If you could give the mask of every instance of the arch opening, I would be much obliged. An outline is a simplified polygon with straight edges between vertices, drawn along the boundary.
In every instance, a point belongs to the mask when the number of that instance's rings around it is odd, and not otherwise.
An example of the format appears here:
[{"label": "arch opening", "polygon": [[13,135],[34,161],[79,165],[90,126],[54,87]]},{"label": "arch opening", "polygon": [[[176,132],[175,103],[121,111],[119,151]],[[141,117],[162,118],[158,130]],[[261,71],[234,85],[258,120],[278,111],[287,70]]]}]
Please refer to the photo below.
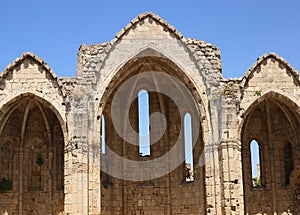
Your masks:
[{"label": "arch opening", "polygon": [[[177,168],[160,177],[152,177],[159,169],[151,168],[146,172],[150,179],[139,181],[122,180],[114,177],[110,177],[111,181],[109,185],[101,188],[101,210],[102,214],[118,213],[127,214],[138,212],[143,213],[149,213],[164,214],[170,206],[175,207],[184,208],[188,204],[180,204],[175,194],[166,202],[167,194],[179,192],[187,193],[186,199],[194,199],[197,195],[197,214],[205,213],[205,187],[204,182],[205,176],[204,167],[194,166],[194,183],[185,183],[186,170],[185,165],[186,165],[184,148],[185,147],[184,132],[184,114],[180,117],[180,112],[175,102],[169,97],[159,91],[159,81],[155,76],[151,76],[147,79],[143,78],[139,79],[134,75],[144,74],[155,71],[167,74],[179,80],[188,90],[193,96],[193,111],[190,111],[191,118],[200,123],[200,110],[195,101],[201,100],[190,80],[181,69],[168,59],[156,56],[141,56],[133,59],[126,63],[112,79],[107,91],[102,98],[102,103],[105,104],[102,113],[105,113],[106,121],[106,140],[107,148],[121,157],[130,160],[140,162],[141,167],[146,162],[150,162],[165,155],[171,148],[176,148],[177,154],[181,161]],[[111,108],[113,105],[114,98],[120,104],[132,101],[128,113],[129,123],[123,122],[121,134],[118,134],[114,125]],[[193,147],[194,160],[198,160],[204,146],[201,127],[197,137],[196,130],[191,128],[190,134],[186,133],[186,136],[191,136],[195,143]],[[151,156],[140,156],[141,150],[140,144],[141,140],[141,134],[144,134],[149,140],[146,145],[147,149],[146,154]],[[126,98],[117,94],[118,91],[126,81],[133,78],[133,82],[126,92]],[[118,110],[114,112],[117,116],[124,114],[122,109],[126,105],[120,105]],[[120,166],[121,170],[130,172],[132,167],[124,166]],[[122,197],[117,203],[113,197],[117,194]],[[140,107],[148,106],[148,110],[143,110],[144,116],[140,116],[142,111]],[[103,155],[101,161],[103,166],[103,159],[109,159],[109,151],[104,157]],[[181,91],[174,87],[178,97],[182,95]],[[130,127],[136,134],[135,136],[127,131]],[[169,161],[166,159],[162,165],[167,166]],[[144,207],[138,207],[137,199]],[[185,106],[186,108],[185,113],[189,111],[189,106]],[[117,204],[117,207],[113,207],[112,204]],[[175,146],[178,139],[179,145]],[[124,139],[119,136],[125,135]],[[137,177],[142,173],[138,172]],[[162,205],[159,207],[154,207],[157,205]],[[188,103],[188,100],[182,102]],[[164,185],[170,183],[167,187]],[[115,165],[112,163],[111,168]]]},{"label": "arch opening", "polygon": [[0,177],[6,179],[12,183],[11,189],[6,190],[4,195],[0,195],[0,213],[17,214],[43,214],[48,213],[57,214],[64,211],[64,136],[60,121],[49,103],[32,95],[28,96],[23,96],[17,100],[8,104],[3,110],[3,114],[0,119],[1,124],[0,137]]},{"label": "arch opening", "polygon": [[[295,169],[293,160],[296,156],[298,160],[300,155],[294,152],[300,148],[299,136],[300,126],[298,114],[294,110],[294,104],[284,96],[271,93],[261,98],[259,103],[252,105],[246,115],[242,130],[242,154],[244,193],[245,213],[251,214],[262,213],[271,214],[275,213],[280,214],[284,213],[289,210],[292,213],[299,211],[299,204],[293,195],[294,189],[299,189],[300,182],[298,177],[299,173],[292,171]],[[265,196],[267,202],[271,205],[267,207],[261,201],[260,196]]]}]

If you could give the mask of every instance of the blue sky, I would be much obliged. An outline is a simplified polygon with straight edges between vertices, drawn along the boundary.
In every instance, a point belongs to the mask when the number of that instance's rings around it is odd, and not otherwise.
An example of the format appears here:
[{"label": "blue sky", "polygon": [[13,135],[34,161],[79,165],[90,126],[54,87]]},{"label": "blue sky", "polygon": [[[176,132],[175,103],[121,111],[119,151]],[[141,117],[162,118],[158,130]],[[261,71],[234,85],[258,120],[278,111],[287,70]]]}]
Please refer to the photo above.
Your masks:
[{"label": "blue sky", "polygon": [[254,178],[258,176],[257,165],[260,164],[259,147],[258,143],[254,140],[252,140],[250,145],[251,159],[252,174],[252,178]]},{"label": "blue sky", "polygon": [[220,48],[222,56],[224,77],[241,77],[259,56],[272,51],[283,57],[296,69],[300,70],[300,15],[299,11],[300,7],[300,1],[271,1],[267,0],[263,1],[254,0],[248,1],[207,1],[193,0],[187,1],[167,0],[153,1],[141,0],[137,1],[133,0],[108,1],[104,0],[71,1],[67,0],[59,1],[55,0],[47,1],[28,0],[24,1],[11,0],[0,2],[0,71],[4,70],[6,66],[27,51],[33,52],[46,61],[58,76],[75,76],[77,52],[80,44],[95,44],[109,41],[138,14],[149,11],[156,13],[171,24],[185,36],[200,39],[215,44]]},{"label": "blue sky", "polygon": [[150,130],[149,125],[150,121],[149,106],[149,95],[147,91],[145,90],[140,90],[138,94],[138,105],[139,125],[139,153],[142,153],[142,155],[150,155]]}]

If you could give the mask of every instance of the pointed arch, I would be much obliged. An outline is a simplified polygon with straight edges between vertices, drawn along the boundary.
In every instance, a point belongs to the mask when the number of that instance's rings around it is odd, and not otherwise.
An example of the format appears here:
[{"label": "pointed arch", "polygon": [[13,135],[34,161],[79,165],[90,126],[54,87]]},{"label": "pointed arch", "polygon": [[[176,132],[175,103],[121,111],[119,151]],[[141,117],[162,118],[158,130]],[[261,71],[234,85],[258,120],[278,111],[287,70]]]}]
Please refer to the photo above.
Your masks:
[{"label": "pointed arch", "polygon": [[16,109],[22,104],[17,101],[19,101],[24,98],[29,100],[31,99],[35,101],[38,101],[38,104],[42,104],[47,107],[54,113],[58,120],[63,131],[64,137],[65,140],[67,137],[67,130],[66,123],[63,116],[61,114],[57,109],[51,102],[46,100],[46,99],[39,96],[35,94],[27,92],[28,93],[21,93],[15,96],[9,100],[5,100],[4,103],[1,108],[2,113],[7,113],[0,116],[1,125],[0,123],[0,135],[3,128],[3,126],[6,122],[9,117],[15,109]]},{"label": "pointed arch", "polygon": [[[275,212],[279,214],[283,213],[284,204],[282,202],[283,197],[287,201],[291,202],[290,211],[293,213],[299,209],[292,194],[294,190],[288,185],[292,182],[295,187],[299,186],[296,177],[292,172],[294,163],[293,162],[294,157],[293,148],[300,147],[299,133],[300,129],[300,122],[299,107],[292,101],[284,95],[273,92],[269,92],[253,102],[245,112],[241,130],[242,150],[243,180],[244,191],[245,213],[251,214],[264,212],[269,213]],[[265,199],[271,203],[270,209],[266,211],[261,208],[256,207],[260,200],[254,197],[259,193],[269,198]],[[259,167],[260,174],[252,174],[256,171],[252,169],[258,164],[258,161],[254,163],[252,142],[259,152],[255,157],[259,157]],[[257,141],[254,144],[253,140]]]},{"label": "pointed arch", "polygon": [[242,140],[243,129],[246,125],[246,119],[250,117],[254,110],[263,102],[267,99],[270,99],[275,102],[284,113],[291,124],[295,125],[297,127],[300,123],[300,108],[297,104],[296,101],[292,100],[288,95],[284,95],[280,93],[272,91],[270,91],[252,102],[243,113],[241,117],[242,117],[243,120],[241,122],[239,126],[239,131],[240,137]]},{"label": "pointed arch", "polygon": [[[58,213],[63,211],[64,205],[64,156],[65,136],[63,130],[62,123],[59,119],[58,113],[50,103],[32,94],[22,94],[5,104],[1,109],[0,124],[0,148],[3,148],[6,138],[12,139],[13,145],[10,150],[8,158],[10,162],[15,165],[9,167],[10,177],[14,188],[12,195],[9,199],[14,202],[18,202],[15,208],[11,208],[6,204],[12,204],[0,197],[0,208],[10,208],[10,213],[14,213],[18,214],[21,211],[25,213],[41,213],[41,206],[53,213]],[[41,201],[31,201],[36,195],[40,196]],[[0,170],[6,172],[3,169],[3,160],[0,158]],[[55,204],[55,207],[50,207]]]},{"label": "pointed arch", "polygon": [[[108,185],[108,189],[102,188],[103,196],[101,203],[102,211],[113,211],[116,209],[110,205],[112,195],[117,193],[123,197],[116,204],[122,209],[124,214],[130,213],[129,208],[134,208],[136,207],[131,199],[136,197],[140,199],[149,198],[141,194],[144,187],[160,186],[169,180],[171,184],[167,186],[162,187],[156,196],[161,196],[163,192],[168,192],[174,187],[178,187],[184,192],[192,193],[196,191],[202,194],[198,201],[204,201],[205,197],[205,168],[197,167],[196,185],[185,187],[179,186],[183,181],[184,169],[185,161],[183,152],[184,142],[183,138],[184,134],[184,116],[180,116],[177,123],[173,120],[181,114],[173,100],[159,91],[159,85],[162,82],[151,71],[164,73],[176,78],[183,84],[192,95],[193,102],[193,111],[186,108],[186,112],[190,111],[193,119],[201,124],[201,128],[197,129],[192,133],[196,134],[200,129],[200,135],[192,138],[195,142],[196,154],[199,155],[204,147],[202,122],[199,116],[206,111],[205,105],[199,104],[202,99],[199,93],[198,88],[193,79],[179,67],[169,58],[158,52],[154,49],[147,47],[125,63],[118,66],[118,70],[113,76],[105,81],[109,84],[106,85],[102,96],[100,102],[98,115],[105,113],[107,117],[106,124],[107,130],[109,127],[109,135],[107,135],[107,147],[116,154],[127,159],[135,161],[141,161],[142,168],[144,160],[146,164],[153,159],[159,159],[173,148],[176,143],[177,138],[180,137],[180,150],[177,155],[181,157],[179,166],[174,169],[172,173],[158,177],[157,180],[162,182],[157,184],[156,177],[152,182],[152,179],[141,182],[126,180],[126,186],[118,179],[112,176],[110,184],[119,185],[123,185],[124,193],[118,193],[121,190],[116,187]],[[146,116],[158,116],[157,113],[164,115],[165,119],[160,118],[156,118],[151,125],[151,133],[160,134],[165,121],[166,129],[162,135],[158,135],[151,135],[151,156],[139,156],[139,144],[134,144],[139,142],[139,135],[132,135],[140,132],[141,120],[138,119],[139,107],[139,92],[143,92],[143,90],[147,91],[149,103],[149,114]],[[115,130],[112,120],[112,113],[111,108],[116,98],[119,108],[114,114],[120,119],[119,114],[124,114],[124,103],[130,103],[128,116],[129,120],[121,126],[122,132],[134,141],[131,143],[120,136]],[[184,97],[182,90],[178,89],[177,84],[174,80],[174,90],[178,90],[176,96],[183,98],[183,102],[188,103],[188,98]],[[144,175],[144,171],[134,168],[139,170],[136,177],[155,174],[159,169],[150,169]],[[126,80],[132,80],[130,87],[123,91],[122,86]],[[144,75],[140,78],[133,78],[142,73],[149,74],[146,79]],[[101,165],[105,167],[107,158],[102,157]],[[204,202],[198,210],[204,213],[205,209]],[[126,92],[126,96],[117,93],[120,88],[122,92]],[[164,166],[170,165],[168,159],[164,161]],[[127,166],[122,166],[122,171],[129,170]],[[126,202],[127,208],[122,208],[122,202]],[[152,141],[156,136],[160,136],[158,140]],[[167,203],[161,207],[168,208]],[[127,132],[130,129],[136,133]],[[104,181],[105,174],[103,174],[102,181]],[[115,168],[113,164],[108,167]],[[130,192],[131,198],[127,198]],[[145,125],[150,126],[148,121]],[[203,123],[208,123],[205,119]],[[125,120],[119,120],[120,123]],[[158,202],[160,198],[156,198]]]},{"label": "pointed arch", "polygon": [[[200,86],[194,76],[193,78],[180,64],[176,63],[177,60],[160,50],[155,47],[147,46],[133,54],[126,59],[120,64],[118,66],[113,73],[109,74],[109,76],[106,80],[105,87],[101,88],[105,90],[99,90],[100,94],[98,96],[101,98],[100,105],[106,104],[108,99],[111,95],[115,89],[115,86],[119,86],[122,82],[132,75],[136,74],[135,70],[153,71],[158,68],[162,68],[164,73],[165,72],[173,76],[180,78],[191,91],[192,91],[196,101],[201,105],[198,106],[200,115],[209,117],[207,106],[207,98],[206,94],[200,95],[200,92],[204,92],[207,91],[203,88],[204,84],[202,79]],[[206,121],[203,121],[203,126],[208,129],[209,125]],[[99,108],[97,114],[101,116],[103,109]],[[136,87],[131,90],[138,89],[138,87]],[[173,75],[170,71],[174,72]],[[101,84],[103,87],[103,82]]]},{"label": "pointed arch", "polygon": [[[146,13],[139,16],[135,19],[119,33],[116,39],[111,42],[101,66],[101,81],[99,75],[97,75],[97,89],[98,95],[96,97],[104,99],[110,93],[106,92],[111,90],[111,86],[114,86],[119,79],[128,74],[128,72],[123,72],[123,69],[129,66],[131,61],[132,62],[143,57],[150,57],[165,60],[164,65],[172,65],[178,72],[182,73],[182,79],[194,87],[193,91],[195,92],[206,92],[207,83],[205,81],[205,75],[197,63],[198,55],[193,52],[196,46],[200,48],[200,45],[195,40],[183,38],[181,35],[169,37],[176,31],[162,19],[151,13]],[[141,41],[138,39],[134,41],[138,42],[133,46],[128,47],[125,40],[122,38],[131,34],[131,32],[147,24],[148,22],[148,18],[155,20],[155,27],[159,27],[158,31],[163,32],[159,37],[164,37],[169,44],[169,48],[161,47],[161,43],[156,43],[150,42],[158,36],[155,34],[147,34],[148,40],[142,39]],[[210,116],[207,113],[208,100],[206,94],[204,93],[200,96],[196,96],[196,100],[202,103],[201,108],[202,115]],[[207,61],[203,54],[201,58],[205,61]],[[99,109],[98,115],[101,114],[102,109]],[[188,70],[185,65],[190,65]],[[114,61],[117,57],[119,62]],[[198,53],[202,51],[197,50]],[[104,105],[107,102],[103,102]]]}]

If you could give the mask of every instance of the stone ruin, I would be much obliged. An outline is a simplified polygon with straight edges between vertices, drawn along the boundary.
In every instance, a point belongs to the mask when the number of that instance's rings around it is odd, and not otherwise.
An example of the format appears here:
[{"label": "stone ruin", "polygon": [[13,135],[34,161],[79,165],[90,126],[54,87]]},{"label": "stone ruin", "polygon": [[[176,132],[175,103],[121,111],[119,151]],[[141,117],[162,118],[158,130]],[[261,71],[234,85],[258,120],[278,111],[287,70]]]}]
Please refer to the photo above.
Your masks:
[{"label": "stone ruin", "polygon": [[[13,215],[20,214],[73,214],[109,215],[226,214],[300,214],[300,83],[299,74],[287,61],[272,52],[260,57],[241,78],[229,79],[222,78],[222,67],[220,51],[216,46],[200,40],[186,38],[168,23],[152,13],[144,13],[135,18],[108,43],[92,45],[81,45],[78,52],[77,73],[75,78],[59,78],[42,59],[31,53],[25,53],[6,68],[0,77],[0,214]],[[193,101],[191,132],[194,141],[191,164],[185,161],[185,140],[182,133],[185,126],[184,115],[190,111],[188,104],[181,111],[174,99],[186,103],[185,93],[170,80],[175,87],[168,90],[177,95],[173,98],[159,91],[161,83],[160,78],[154,74],[146,79],[136,78],[124,94],[118,94],[128,79],[154,71],[176,78],[189,91]],[[131,137],[130,130],[139,132],[140,117],[137,91],[151,89],[158,89],[148,91],[149,115],[159,113],[165,115],[150,125],[150,141],[164,129],[160,137],[150,146],[150,153],[144,156],[139,152],[139,144],[132,144],[127,137]],[[254,184],[250,146],[253,141],[257,141],[259,162],[259,181]],[[177,147],[176,160],[181,161],[172,169],[173,160],[165,154]],[[114,119],[121,125],[121,135],[116,129]],[[127,113],[128,122],[120,119]],[[158,166],[150,166],[159,159]],[[139,138],[133,135],[131,140]],[[127,105],[130,110],[123,110]],[[112,114],[113,106],[116,112]]]}]

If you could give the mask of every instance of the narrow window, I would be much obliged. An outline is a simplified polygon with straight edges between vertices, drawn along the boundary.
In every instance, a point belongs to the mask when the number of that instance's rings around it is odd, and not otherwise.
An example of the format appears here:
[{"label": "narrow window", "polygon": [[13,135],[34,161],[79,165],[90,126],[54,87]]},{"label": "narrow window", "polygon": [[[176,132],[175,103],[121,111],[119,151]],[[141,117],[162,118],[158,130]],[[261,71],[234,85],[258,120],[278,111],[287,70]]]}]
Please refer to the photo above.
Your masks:
[{"label": "narrow window", "polygon": [[105,119],[104,115],[102,115],[101,120],[101,144],[102,142],[101,146],[101,150],[102,154],[105,154],[106,150],[106,146],[105,141],[106,140],[105,135],[106,135],[105,130]]},{"label": "narrow window", "polygon": [[185,180],[188,181],[194,181],[194,169],[193,156],[192,137],[192,126],[191,115],[188,113],[186,113],[184,117],[184,134],[185,152]]},{"label": "narrow window", "polygon": [[285,170],[285,177],[286,185],[289,185],[290,183],[290,175],[293,169],[293,165],[292,152],[291,146],[288,142],[285,146],[284,150],[284,154]]},{"label": "narrow window", "polygon": [[140,90],[138,94],[138,107],[139,127],[139,155],[142,156],[150,156],[150,144],[149,125],[149,95],[147,91],[145,90]]},{"label": "narrow window", "polygon": [[252,140],[250,144],[251,163],[252,173],[252,183],[253,187],[260,187],[261,185],[261,174],[260,157],[260,150],[259,145],[256,140]]}]

